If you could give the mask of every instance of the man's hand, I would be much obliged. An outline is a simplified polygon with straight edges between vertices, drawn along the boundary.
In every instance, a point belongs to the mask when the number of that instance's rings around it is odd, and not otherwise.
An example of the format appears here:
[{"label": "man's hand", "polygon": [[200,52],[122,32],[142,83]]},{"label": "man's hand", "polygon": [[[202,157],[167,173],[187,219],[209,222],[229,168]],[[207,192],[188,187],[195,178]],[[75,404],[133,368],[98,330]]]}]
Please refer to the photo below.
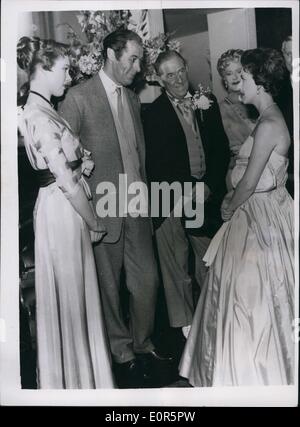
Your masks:
[{"label": "man's hand", "polygon": [[103,231],[101,232],[97,232],[90,230],[90,234],[91,240],[92,243],[99,242],[102,240],[107,233]]},{"label": "man's hand", "polygon": [[100,219],[99,218],[95,218],[94,223],[89,225],[90,231],[89,229],[90,233],[91,241],[94,242],[92,243],[101,241],[103,238],[107,233],[107,232]]},{"label": "man's hand", "polygon": [[232,197],[234,191],[233,190],[228,193],[227,194],[224,199],[221,206],[221,215],[224,222],[225,220],[225,222],[230,220],[234,212],[233,210],[229,210],[228,207]]}]

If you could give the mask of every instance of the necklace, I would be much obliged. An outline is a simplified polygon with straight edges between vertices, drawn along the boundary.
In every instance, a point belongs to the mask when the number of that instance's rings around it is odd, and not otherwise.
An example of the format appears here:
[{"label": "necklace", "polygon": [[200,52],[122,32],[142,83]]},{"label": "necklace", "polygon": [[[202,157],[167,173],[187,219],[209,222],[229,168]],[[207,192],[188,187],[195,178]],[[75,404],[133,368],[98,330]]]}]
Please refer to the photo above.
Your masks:
[{"label": "necklace", "polygon": [[277,104],[274,102],[272,103],[263,110],[260,115],[257,121],[260,121],[262,117],[266,110],[270,108],[272,106]]},{"label": "necklace", "polygon": [[40,97],[49,104],[52,108],[54,107],[52,103],[45,97],[39,93],[35,91],[31,90],[30,89],[29,93],[32,93]]}]

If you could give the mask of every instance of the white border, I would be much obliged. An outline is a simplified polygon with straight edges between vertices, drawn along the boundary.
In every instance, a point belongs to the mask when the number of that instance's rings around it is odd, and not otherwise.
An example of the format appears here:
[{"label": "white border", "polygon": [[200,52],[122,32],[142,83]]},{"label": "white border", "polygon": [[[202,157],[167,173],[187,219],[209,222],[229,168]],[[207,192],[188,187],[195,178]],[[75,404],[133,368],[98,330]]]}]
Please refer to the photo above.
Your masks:
[{"label": "white border", "polygon": [[[19,290],[18,257],[18,212],[16,100],[17,77],[15,52],[17,41],[17,15],[23,11],[55,10],[160,9],[176,8],[180,9],[195,8],[289,7],[293,9],[293,31],[294,57],[299,57],[299,6],[297,1],[284,1],[280,0],[270,1],[178,1],[49,1],[3,0],[1,21],[2,49],[2,56],[5,66],[6,76],[2,83],[1,109],[2,113],[1,130],[2,141],[1,152],[1,170],[2,174],[1,201],[2,210],[1,215],[1,316],[4,327],[0,334],[1,356],[0,372],[1,386],[1,405],[38,405],[97,406],[236,406],[297,406],[297,393],[298,385],[281,387],[253,387],[187,388],[124,390],[50,390],[24,390],[20,389],[18,294]],[[295,175],[299,177],[299,81],[294,87],[295,101],[294,105],[295,141],[296,150],[295,157]],[[295,237],[299,236],[299,179],[296,183],[295,214],[296,224]],[[299,285],[298,237],[296,243],[295,269],[296,281]],[[299,289],[296,291],[296,314],[299,310]],[[296,360],[298,360],[298,345],[296,348]],[[299,378],[296,372],[295,379]]]}]

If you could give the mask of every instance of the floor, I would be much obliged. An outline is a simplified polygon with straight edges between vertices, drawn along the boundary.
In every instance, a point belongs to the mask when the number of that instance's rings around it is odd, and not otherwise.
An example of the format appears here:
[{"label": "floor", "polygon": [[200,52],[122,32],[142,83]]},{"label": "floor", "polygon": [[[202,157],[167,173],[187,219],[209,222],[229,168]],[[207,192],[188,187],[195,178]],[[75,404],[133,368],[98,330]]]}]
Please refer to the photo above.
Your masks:
[{"label": "floor", "polygon": [[[36,388],[36,360],[35,319],[34,307],[35,303],[34,282],[33,232],[32,217],[32,213],[38,189],[34,172],[29,163],[24,147],[18,147],[19,180],[19,220],[20,224],[19,235],[20,257],[20,272],[23,271],[21,281],[21,296],[25,305],[20,304],[20,354],[21,382],[23,388],[33,389]],[[187,387],[188,383],[179,377],[177,368],[185,342],[180,328],[170,328],[168,318],[163,289],[161,284],[159,288],[156,309],[156,318],[154,331],[152,339],[157,349],[163,353],[172,355],[174,359],[174,364],[170,369],[166,369],[160,372],[159,382],[161,387]],[[124,303],[126,314],[126,303],[128,306],[128,296],[126,289],[123,288],[122,300]]]},{"label": "floor", "polygon": [[[188,382],[179,376],[177,369],[184,346],[185,341],[180,328],[170,328],[166,308],[163,290],[160,286],[157,301],[155,327],[152,339],[156,348],[163,354],[168,354],[173,357],[174,363],[158,371],[155,380],[155,385],[148,384],[146,388],[153,387],[189,387]],[[36,357],[34,331],[35,326],[33,320],[29,321],[28,313],[21,304],[20,307],[20,342],[21,378],[22,388],[31,389],[36,389]]]}]

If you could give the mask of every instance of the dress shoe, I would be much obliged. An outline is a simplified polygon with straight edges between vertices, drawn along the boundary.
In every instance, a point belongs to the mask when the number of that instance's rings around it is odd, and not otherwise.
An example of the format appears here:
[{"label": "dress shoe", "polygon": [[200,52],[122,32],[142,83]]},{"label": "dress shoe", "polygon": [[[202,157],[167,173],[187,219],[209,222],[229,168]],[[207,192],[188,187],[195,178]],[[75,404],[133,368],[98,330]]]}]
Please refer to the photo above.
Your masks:
[{"label": "dress shoe", "polygon": [[170,383],[170,378],[173,378],[175,369],[177,372],[177,367],[175,363],[173,358],[169,356],[164,356],[159,353],[155,348],[149,352],[136,355],[137,357],[143,367],[144,374],[146,387],[151,388],[163,387]]},{"label": "dress shoe", "polygon": [[159,362],[166,362],[170,363],[174,361],[173,357],[169,356],[165,356],[159,353],[158,350],[154,349],[146,353],[141,353],[136,355],[138,359],[144,362],[145,361],[152,363]]},{"label": "dress shoe", "polygon": [[118,384],[120,388],[141,388],[145,387],[145,380],[148,378],[145,378],[142,365],[137,359],[133,359],[129,361],[121,364],[117,363],[115,366],[115,371]]},{"label": "dress shoe", "polygon": [[173,360],[174,359],[170,356],[164,356],[161,354],[155,349],[154,349],[149,352],[145,353],[145,355],[155,360],[155,361],[168,362],[172,362]]}]

